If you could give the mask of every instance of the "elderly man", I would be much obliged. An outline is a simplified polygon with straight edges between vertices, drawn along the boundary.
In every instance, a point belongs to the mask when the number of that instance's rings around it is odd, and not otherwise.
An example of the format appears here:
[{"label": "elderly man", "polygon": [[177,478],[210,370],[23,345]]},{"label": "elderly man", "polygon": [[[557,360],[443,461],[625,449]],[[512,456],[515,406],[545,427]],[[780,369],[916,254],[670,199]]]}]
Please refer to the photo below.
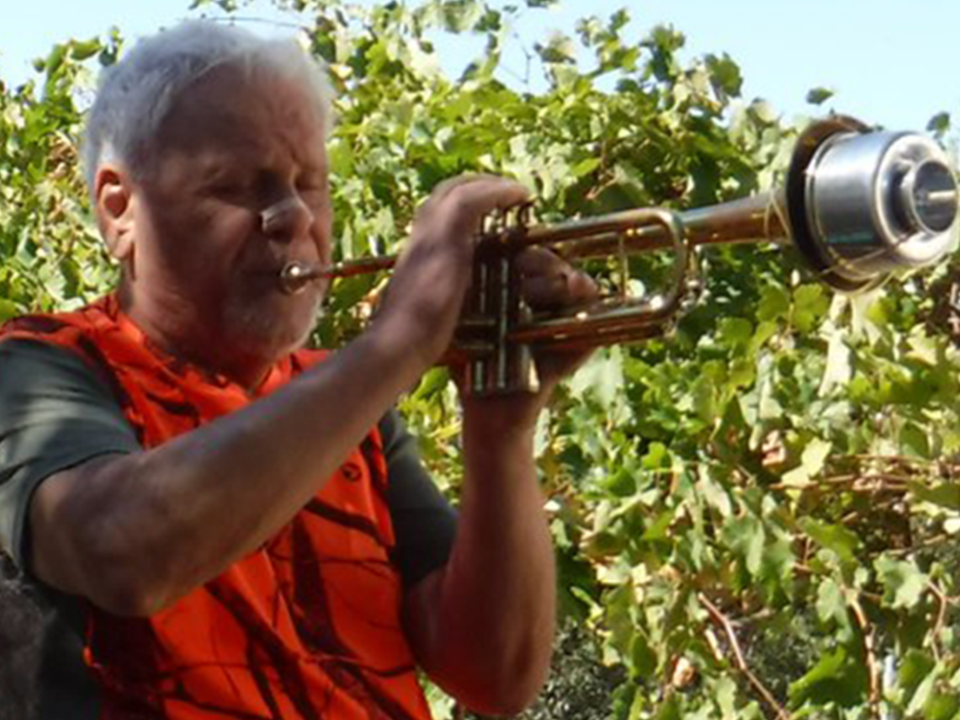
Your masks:
[{"label": "elderly man", "polygon": [[[331,213],[324,142],[329,125],[329,95],[322,71],[292,43],[262,40],[235,28],[191,22],[144,41],[106,73],[88,122],[88,175],[98,225],[111,254],[123,265],[118,292],[76,312],[20,318],[5,326],[0,347],[0,543],[49,599],[54,612],[44,642],[37,715],[44,720],[429,718],[416,667],[465,704],[487,714],[513,714],[533,699],[547,672],[554,618],[554,567],[532,455],[533,426],[551,388],[578,358],[544,358],[542,392],[463,402],[464,491],[457,516],[429,482],[391,405],[449,346],[470,274],[474,237],[484,214],[525,200],[526,190],[511,181],[486,177],[447,182],[419,210],[376,323],[354,342],[332,354],[300,349],[315,319],[326,281],[290,294],[279,283],[280,270],[291,263],[324,264],[331,256]],[[589,280],[542,253],[526,261],[532,300],[554,304],[587,299],[595,292]]]}]

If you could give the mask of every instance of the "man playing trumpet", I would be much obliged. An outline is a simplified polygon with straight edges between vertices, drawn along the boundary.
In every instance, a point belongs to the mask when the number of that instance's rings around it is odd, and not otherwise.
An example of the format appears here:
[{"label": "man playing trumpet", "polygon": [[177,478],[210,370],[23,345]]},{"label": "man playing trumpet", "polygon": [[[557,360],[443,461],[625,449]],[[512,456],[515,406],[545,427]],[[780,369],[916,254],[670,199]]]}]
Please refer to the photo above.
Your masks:
[{"label": "man playing trumpet", "polygon": [[[418,667],[465,705],[490,714],[512,714],[532,701],[547,672],[554,624],[554,564],[531,448],[535,421],[556,382],[582,358],[566,354],[540,358],[540,392],[463,401],[464,489],[456,515],[428,480],[391,406],[450,345],[472,266],[475,237],[485,214],[525,201],[525,188],[492,176],[461,179],[439,186],[418,213],[375,323],[354,342],[331,354],[302,349],[328,285],[323,277],[293,290],[280,281],[291,267],[323,267],[331,261],[331,212],[324,141],[330,126],[330,94],[322,70],[293,43],[262,40],[240,30],[208,23],[188,23],[143,41],[105,75],[89,118],[86,157],[95,215],[109,251],[123,266],[117,292],[77,312],[19,318],[4,328],[0,352],[0,543],[50,601],[36,717],[81,719],[429,718],[417,680]],[[592,299],[594,284],[543,250],[523,258],[527,298],[535,305],[560,306]]]}]

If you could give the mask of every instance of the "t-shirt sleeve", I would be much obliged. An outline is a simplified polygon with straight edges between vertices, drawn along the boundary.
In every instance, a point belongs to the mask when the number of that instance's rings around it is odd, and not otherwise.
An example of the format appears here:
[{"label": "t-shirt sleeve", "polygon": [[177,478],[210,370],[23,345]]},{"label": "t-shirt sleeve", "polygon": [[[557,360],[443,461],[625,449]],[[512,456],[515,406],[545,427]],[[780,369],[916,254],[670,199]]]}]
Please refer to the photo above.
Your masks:
[{"label": "t-shirt sleeve", "polygon": [[31,340],[8,340],[0,344],[0,548],[11,554],[20,567],[25,567],[28,538],[27,514],[32,496],[43,479],[103,454],[136,452],[141,448],[134,432],[107,385],[81,357],[66,349]]},{"label": "t-shirt sleeve", "polygon": [[[109,387],[81,357],[66,349],[31,340],[10,340],[0,343],[0,546],[23,568],[28,552],[28,514],[31,497],[44,478],[104,454],[137,452],[142,448]],[[388,501],[396,537],[395,558],[405,585],[410,586],[446,563],[456,531],[457,513],[436,487],[420,460],[415,441],[396,411],[390,411],[380,423],[389,475]]]},{"label": "t-shirt sleeve", "polygon": [[384,450],[388,468],[388,499],[396,540],[394,558],[405,586],[409,587],[446,563],[452,547],[456,531],[457,513],[435,485],[420,459],[415,438],[408,432],[398,413],[392,409],[381,421],[379,425],[384,444]]}]

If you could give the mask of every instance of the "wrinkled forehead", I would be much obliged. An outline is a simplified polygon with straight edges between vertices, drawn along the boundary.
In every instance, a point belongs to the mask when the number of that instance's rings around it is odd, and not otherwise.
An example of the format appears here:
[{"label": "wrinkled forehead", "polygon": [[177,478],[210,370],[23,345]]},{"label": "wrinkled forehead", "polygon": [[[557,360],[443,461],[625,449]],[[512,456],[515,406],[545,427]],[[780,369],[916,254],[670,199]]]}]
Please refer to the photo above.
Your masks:
[{"label": "wrinkled forehead", "polygon": [[194,152],[221,147],[236,150],[252,151],[266,144],[281,143],[295,153],[322,152],[325,135],[325,114],[322,102],[306,79],[268,67],[252,67],[244,65],[221,65],[206,72],[178,95],[158,128],[156,141],[159,148]]}]

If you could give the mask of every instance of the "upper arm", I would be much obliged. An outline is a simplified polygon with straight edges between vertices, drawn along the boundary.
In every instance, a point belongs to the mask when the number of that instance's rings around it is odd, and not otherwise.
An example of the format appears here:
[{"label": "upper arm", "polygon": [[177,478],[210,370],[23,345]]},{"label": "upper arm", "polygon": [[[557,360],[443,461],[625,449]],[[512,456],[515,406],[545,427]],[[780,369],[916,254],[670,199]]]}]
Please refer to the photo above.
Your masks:
[{"label": "upper arm", "polygon": [[389,477],[388,498],[396,542],[393,558],[399,569],[404,587],[404,628],[418,663],[429,672],[437,672],[441,651],[439,625],[441,593],[446,564],[451,553],[457,526],[457,513],[434,483],[419,457],[416,440],[406,429],[398,413],[392,409],[379,424],[383,439]]},{"label": "upper arm", "polygon": [[399,569],[405,587],[409,588],[445,565],[450,554],[456,533],[457,513],[432,480],[420,459],[415,438],[407,431],[398,413],[391,409],[379,424],[383,439],[388,471],[388,502],[396,540],[393,559]]},{"label": "upper arm", "polygon": [[[58,504],[64,498],[68,477],[80,477],[80,469],[95,459],[113,453],[129,453],[139,450],[137,438],[109,389],[82,359],[67,350],[31,341],[11,340],[0,343],[0,546],[13,556],[20,567],[30,567],[31,552],[31,517],[48,518],[48,512],[33,513],[30,506],[39,498],[46,504]],[[58,478],[58,482],[42,488],[50,478]]]},{"label": "upper arm", "polygon": [[440,568],[430,573],[405,589],[403,604],[403,627],[409,644],[419,666],[436,682],[443,668],[442,655],[441,611],[442,591],[445,572],[445,568]]}]

